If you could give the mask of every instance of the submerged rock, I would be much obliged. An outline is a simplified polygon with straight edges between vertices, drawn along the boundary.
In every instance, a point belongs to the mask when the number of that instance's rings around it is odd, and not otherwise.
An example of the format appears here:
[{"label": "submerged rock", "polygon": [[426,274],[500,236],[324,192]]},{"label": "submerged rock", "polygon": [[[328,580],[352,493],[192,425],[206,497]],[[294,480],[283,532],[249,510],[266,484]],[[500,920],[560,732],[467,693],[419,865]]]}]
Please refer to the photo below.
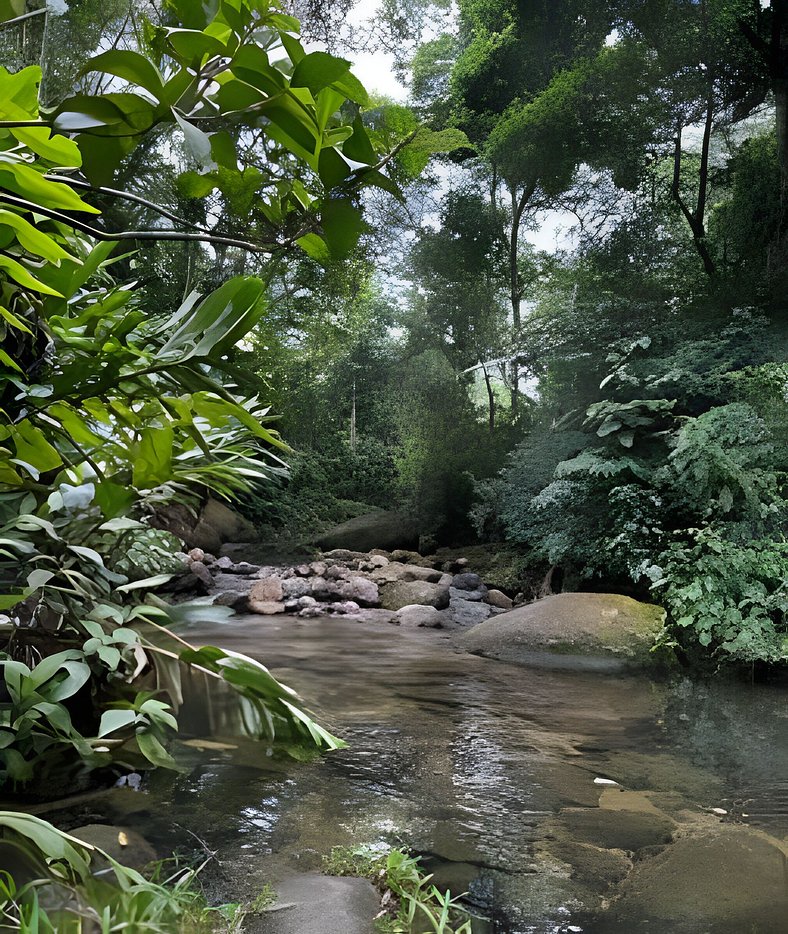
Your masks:
[{"label": "submerged rock", "polygon": [[618,887],[617,897],[601,916],[618,924],[621,930],[634,930],[641,919],[647,918],[658,924],[671,924],[671,930],[682,933],[715,930],[717,925],[727,931],[785,931],[788,917],[788,884],[786,880],[786,860],[788,847],[784,842],[754,829],[727,825],[712,825],[680,837],[655,856],[635,863],[632,871]]},{"label": "submerged rock", "polygon": [[556,667],[574,667],[608,670],[629,666],[650,666],[659,662],[650,651],[663,624],[664,612],[660,607],[643,603],[619,594],[566,593],[548,597],[499,615],[479,625],[462,637],[461,644],[468,652],[509,661]]}]

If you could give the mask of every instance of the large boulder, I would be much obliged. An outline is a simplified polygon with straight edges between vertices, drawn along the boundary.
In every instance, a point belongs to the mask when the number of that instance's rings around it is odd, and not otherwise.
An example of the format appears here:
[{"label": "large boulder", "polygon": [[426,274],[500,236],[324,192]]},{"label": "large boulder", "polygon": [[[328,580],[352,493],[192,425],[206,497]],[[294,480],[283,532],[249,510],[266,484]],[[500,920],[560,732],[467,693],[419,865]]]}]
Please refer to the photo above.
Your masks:
[{"label": "large boulder", "polygon": [[[632,871],[620,885],[608,911],[601,913],[604,930],[639,930],[644,919],[650,922],[649,927],[685,934],[704,931],[752,931],[775,932],[788,930],[788,886],[786,879],[788,844],[750,827],[720,825],[682,836],[655,856],[636,862]],[[609,919],[610,929],[603,923]]]},{"label": "large boulder", "polygon": [[435,583],[420,581],[399,581],[388,584],[381,589],[381,606],[388,610],[397,610],[410,605],[425,605],[432,606],[438,609],[445,609],[449,604],[449,593],[448,588]]},{"label": "large boulder", "polygon": [[379,510],[352,519],[327,531],[315,539],[313,543],[322,550],[343,549],[360,552],[368,552],[375,547],[388,550],[415,545],[418,538],[418,533],[411,519],[398,513]]},{"label": "large boulder", "polygon": [[198,516],[181,503],[168,504],[160,508],[150,521],[152,526],[170,531],[185,542],[188,548],[198,548],[216,554],[225,542],[252,542],[258,537],[254,527],[236,511],[214,499],[208,497]]},{"label": "large boulder", "polygon": [[599,670],[616,670],[624,667],[652,665],[658,661],[650,650],[662,626],[665,614],[661,608],[619,594],[585,593],[566,593],[548,597],[496,616],[476,626],[461,637],[461,644],[468,652],[518,663]]}]

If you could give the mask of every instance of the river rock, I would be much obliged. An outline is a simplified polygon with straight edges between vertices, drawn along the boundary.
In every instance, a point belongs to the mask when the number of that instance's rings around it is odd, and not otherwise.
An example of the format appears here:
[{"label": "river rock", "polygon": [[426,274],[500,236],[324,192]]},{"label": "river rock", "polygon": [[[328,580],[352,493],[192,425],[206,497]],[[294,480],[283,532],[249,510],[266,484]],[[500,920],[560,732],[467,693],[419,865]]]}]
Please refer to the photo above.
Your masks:
[{"label": "river rock", "polygon": [[396,620],[400,626],[408,628],[415,628],[420,627],[431,628],[440,627],[442,620],[442,612],[432,606],[418,605],[410,605],[401,608],[396,615]]},{"label": "river rock", "polygon": [[356,551],[342,548],[337,548],[323,552],[323,557],[333,562],[338,562],[348,564],[361,560],[367,560],[369,555],[365,552]]},{"label": "river rock", "polygon": [[189,585],[187,589],[194,589],[201,593],[208,594],[213,587],[213,578],[208,568],[204,564],[194,561],[189,566]]},{"label": "river rock", "polygon": [[296,599],[311,593],[311,585],[309,580],[302,577],[291,577],[281,581],[281,586],[283,597],[291,599]]},{"label": "river rock", "polygon": [[418,539],[418,533],[412,518],[397,513],[378,510],[350,520],[323,533],[313,542],[323,551],[342,549],[366,553],[373,548],[389,549],[414,546]]},{"label": "river rock", "polygon": [[421,555],[415,551],[403,549],[397,549],[391,552],[391,560],[402,563],[411,563],[420,564],[423,560]]},{"label": "river rock", "polygon": [[229,573],[244,576],[250,576],[258,573],[261,569],[259,565],[249,563],[245,561],[231,564],[230,566],[226,568],[226,572]]},{"label": "river rock", "polygon": [[283,584],[282,580],[277,576],[272,575],[261,580],[255,581],[252,585],[249,594],[250,607],[255,603],[276,602],[282,600],[284,595]]},{"label": "river rock", "polygon": [[[371,574],[372,579],[381,583],[391,583],[405,579],[410,570],[407,565],[400,562],[390,561],[385,565],[377,567]],[[411,577],[411,580],[416,579]]]},{"label": "river rock", "polygon": [[727,825],[712,825],[680,837],[658,854],[635,863],[632,871],[617,888],[617,897],[602,917],[614,922],[616,930],[634,930],[643,918],[651,920],[654,927],[684,933],[716,930],[777,932],[786,930],[788,914],[788,886],[785,873],[788,844],[755,829]]},{"label": "river rock", "polygon": [[383,554],[375,553],[371,553],[369,559],[369,563],[376,567],[381,568],[387,566],[389,563],[389,558]]},{"label": "river rock", "polygon": [[249,604],[248,595],[237,591],[228,590],[219,592],[213,599],[213,604],[220,606],[228,606],[237,613],[244,613],[249,611]]},{"label": "river rock", "polygon": [[328,567],[326,563],[322,561],[311,562],[310,567],[311,574],[320,577],[325,577]]},{"label": "river rock", "polygon": [[463,627],[472,627],[483,622],[489,618],[492,612],[491,607],[487,604],[475,599],[470,600],[454,597],[450,599],[450,609],[452,620],[455,625]]},{"label": "river rock", "polygon": [[233,562],[231,558],[227,556],[222,556],[217,559],[212,566],[212,569],[219,571],[226,572],[233,566]]},{"label": "river rock", "polygon": [[338,582],[334,581],[330,581],[325,578],[320,576],[310,578],[310,583],[311,595],[317,599],[325,601],[336,599],[340,594],[340,588]]},{"label": "river rock", "polygon": [[491,606],[505,610],[511,610],[513,607],[513,600],[502,591],[493,589],[494,590],[489,590],[484,599]]},{"label": "river rock", "polygon": [[470,590],[462,590],[450,585],[449,591],[450,599],[456,599],[479,602],[484,600],[488,592],[486,587],[482,584],[478,589]]},{"label": "river rock", "polygon": [[409,564],[404,566],[405,570],[402,577],[403,580],[419,580],[434,583],[438,583],[443,575],[441,571],[430,568],[424,567],[417,565]]},{"label": "river rock", "polygon": [[366,880],[352,877],[331,877],[316,873],[291,875],[276,883],[277,903],[261,915],[244,921],[244,930],[250,934],[371,934],[374,918],[380,910],[380,896],[374,886]]},{"label": "river rock", "polygon": [[468,652],[518,663],[566,667],[579,667],[594,670],[614,670],[621,667],[654,665],[655,659],[650,650],[663,624],[664,610],[619,594],[581,593],[564,593],[545,598],[502,614],[478,626],[462,637],[461,644]]},{"label": "river rock", "polygon": [[365,606],[377,606],[380,602],[380,596],[377,584],[373,581],[363,577],[355,576],[339,583],[339,593],[345,598]]},{"label": "river rock", "polygon": [[338,580],[343,579],[347,579],[350,575],[350,571],[346,568],[340,565],[334,565],[327,568],[324,576],[328,579]]},{"label": "river rock", "polygon": [[357,613],[360,609],[360,605],[356,602],[348,600],[349,601],[341,601],[330,604],[330,612],[342,615]]},{"label": "river rock", "polygon": [[203,562],[205,558],[205,551],[200,548],[192,548],[188,553],[187,557],[193,561],[199,562]]},{"label": "river rock", "polygon": [[283,602],[271,601],[253,601],[250,599],[248,603],[250,612],[262,615],[276,615],[286,612],[285,604]]},{"label": "river rock", "polygon": [[456,590],[463,590],[471,592],[486,588],[483,581],[479,575],[471,572],[456,573],[451,584]]},{"label": "river rock", "polygon": [[300,565],[294,568],[295,574],[301,577],[308,577],[312,574],[311,568],[307,565]]},{"label": "river rock", "polygon": [[384,608],[390,610],[398,610],[405,606],[417,604],[433,606],[438,609],[445,609],[449,604],[449,597],[448,588],[442,587],[438,584],[421,581],[397,581],[383,587],[381,593],[381,603]]}]

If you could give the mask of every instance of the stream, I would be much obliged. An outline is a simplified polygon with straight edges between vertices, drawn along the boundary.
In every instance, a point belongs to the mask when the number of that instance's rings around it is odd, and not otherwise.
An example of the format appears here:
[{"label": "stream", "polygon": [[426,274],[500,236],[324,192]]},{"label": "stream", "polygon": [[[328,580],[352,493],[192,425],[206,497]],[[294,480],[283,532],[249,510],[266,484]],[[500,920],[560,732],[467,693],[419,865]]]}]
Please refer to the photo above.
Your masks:
[{"label": "stream", "polygon": [[[243,738],[230,706],[215,699],[209,707],[188,704],[180,719],[188,739],[179,752],[189,769],[177,778],[159,769],[137,793],[122,787],[92,803],[89,818],[133,825],[159,848],[199,844],[218,854],[207,873],[215,898],[252,898],[264,883],[321,866],[321,857],[337,845],[402,844],[423,855],[426,868],[453,893],[467,892],[467,904],[477,916],[473,932],[509,934],[562,934],[566,932],[739,933],[788,931],[788,887],[772,880],[757,854],[788,854],[788,711],[783,687],[678,678],[670,681],[518,667],[457,652],[448,633],[337,619],[298,620],[284,617],[239,616],[228,624],[189,631],[192,643],[215,643],[259,658],[297,692],[326,725],[349,742],[349,748],[306,763],[268,759],[257,744]],[[617,890],[634,867],[657,866],[675,828],[700,845],[711,839],[710,861],[688,854],[686,871],[671,864],[645,880],[648,898],[638,891],[637,872]],[[752,923],[741,927],[742,912]]]}]

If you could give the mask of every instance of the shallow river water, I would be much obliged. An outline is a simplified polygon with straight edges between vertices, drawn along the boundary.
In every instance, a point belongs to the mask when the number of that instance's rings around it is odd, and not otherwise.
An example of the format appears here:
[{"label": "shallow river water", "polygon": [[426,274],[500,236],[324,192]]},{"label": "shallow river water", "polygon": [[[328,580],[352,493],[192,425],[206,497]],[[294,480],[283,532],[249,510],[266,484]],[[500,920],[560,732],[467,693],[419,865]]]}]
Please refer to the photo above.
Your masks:
[{"label": "shallow river water", "polygon": [[[725,932],[788,932],[788,706],[784,687],[676,679],[662,683],[626,676],[524,668],[459,653],[446,633],[332,619],[307,621],[251,616],[188,634],[193,643],[217,643],[259,658],[297,691],[324,723],[348,741],[349,748],[308,763],[267,760],[256,744],[240,739],[225,706],[187,710],[181,720],[192,737],[182,751],[190,770],[176,778],[158,772],[144,793],[106,799],[107,818],[139,827],[159,845],[200,841],[217,855],[212,882],[219,896],[242,896],[291,872],[317,868],[332,846],[363,843],[402,843],[424,855],[425,865],[480,916],[473,931],[515,934],[558,932]],[[689,838],[695,849],[661,867],[672,834]]]}]

